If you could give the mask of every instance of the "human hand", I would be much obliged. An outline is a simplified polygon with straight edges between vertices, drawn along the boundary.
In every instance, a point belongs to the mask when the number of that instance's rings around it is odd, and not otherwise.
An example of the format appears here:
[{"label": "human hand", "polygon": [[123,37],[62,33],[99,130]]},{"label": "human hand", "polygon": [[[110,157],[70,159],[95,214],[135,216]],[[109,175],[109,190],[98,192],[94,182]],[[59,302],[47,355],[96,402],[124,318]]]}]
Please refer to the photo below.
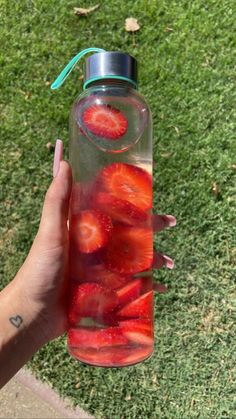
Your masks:
[{"label": "human hand", "polygon": [[46,194],[39,229],[27,258],[17,274],[15,280],[19,289],[23,291],[22,295],[23,302],[31,313],[31,315],[38,318],[39,330],[43,335],[43,340],[48,341],[64,333],[66,329],[66,286],[68,263],[68,249],[69,243],[67,223],[72,180],[71,170],[69,164],[64,161],[60,161],[62,157],[62,143],[59,139],[55,150],[54,169],[54,178]]},{"label": "human hand", "polygon": [[0,292],[0,305],[1,309],[0,318],[0,388],[24,365],[37,350],[50,340],[64,333],[66,329],[66,288],[68,257],[68,234],[67,221],[72,178],[69,164],[61,160],[62,152],[62,142],[57,142],[55,157],[54,173],[55,177],[48,190],[45,199],[39,229],[27,258],[14,279]]}]

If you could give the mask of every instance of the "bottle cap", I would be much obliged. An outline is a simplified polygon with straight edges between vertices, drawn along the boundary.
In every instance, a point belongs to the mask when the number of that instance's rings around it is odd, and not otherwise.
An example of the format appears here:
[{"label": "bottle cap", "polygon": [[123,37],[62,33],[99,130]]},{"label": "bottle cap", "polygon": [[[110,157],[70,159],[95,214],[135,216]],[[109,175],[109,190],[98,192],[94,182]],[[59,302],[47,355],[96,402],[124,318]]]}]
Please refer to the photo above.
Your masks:
[{"label": "bottle cap", "polygon": [[105,52],[98,52],[90,56],[86,59],[84,77],[84,88],[88,87],[90,83],[98,80],[107,79],[117,79],[127,81],[131,83],[137,89],[137,62],[135,58],[130,55],[126,53],[118,52]]},{"label": "bottle cap", "polygon": [[85,71],[84,90],[91,83],[98,80],[107,79],[117,79],[130,82],[137,89],[137,63],[136,59],[127,53],[117,52],[108,52],[100,48],[91,47],[83,50],[73,57],[61,72],[54,82],[50,85],[52,90],[58,89],[62,85],[78,62],[86,55],[91,52],[96,53],[86,59]]}]

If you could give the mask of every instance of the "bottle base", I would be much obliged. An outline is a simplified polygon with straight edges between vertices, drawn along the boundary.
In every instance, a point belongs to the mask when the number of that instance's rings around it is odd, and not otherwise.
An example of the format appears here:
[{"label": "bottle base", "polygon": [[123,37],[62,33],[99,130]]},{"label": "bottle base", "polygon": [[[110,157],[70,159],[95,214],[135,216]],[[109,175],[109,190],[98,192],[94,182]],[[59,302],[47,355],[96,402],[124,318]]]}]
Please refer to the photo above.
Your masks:
[{"label": "bottle base", "polygon": [[68,347],[68,351],[71,356],[77,360],[85,364],[97,367],[113,368],[122,367],[126,367],[134,365],[139,363],[151,357],[153,353],[153,346],[146,346],[140,347],[135,348],[122,347],[122,348],[117,347],[97,349],[91,348],[84,348]]}]

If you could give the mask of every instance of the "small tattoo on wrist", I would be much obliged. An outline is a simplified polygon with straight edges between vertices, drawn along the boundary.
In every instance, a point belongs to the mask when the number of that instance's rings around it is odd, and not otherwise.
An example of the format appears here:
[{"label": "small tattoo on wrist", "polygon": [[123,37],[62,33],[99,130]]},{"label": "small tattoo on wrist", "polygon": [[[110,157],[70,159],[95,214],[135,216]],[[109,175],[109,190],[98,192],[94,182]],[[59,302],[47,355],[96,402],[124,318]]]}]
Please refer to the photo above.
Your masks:
[{"label": "small tattoo on wrist", "polygon": [[23,322],[23,318],[19,315],[15,315],[17,316],[10,317],[9,320],[12,325],[17,328],[19,328]]}]

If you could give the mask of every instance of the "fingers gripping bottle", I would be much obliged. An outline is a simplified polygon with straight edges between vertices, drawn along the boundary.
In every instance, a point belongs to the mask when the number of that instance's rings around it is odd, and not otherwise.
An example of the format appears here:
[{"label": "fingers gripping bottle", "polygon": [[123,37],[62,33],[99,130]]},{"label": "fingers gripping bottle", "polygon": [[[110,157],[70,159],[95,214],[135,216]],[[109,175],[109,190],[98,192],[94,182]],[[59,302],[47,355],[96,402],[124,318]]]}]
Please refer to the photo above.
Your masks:
[{"label": "fingers gripping bottle", "polygon": [[84,90],[75,101],[72,107],[70,117],[70,133],[69,158],[73,173],[73,184],[70,208],[69,230],[70,238],[69,264],[70,296],[68,315],[70,327],[68,333],[68,350],[73,357],[87,364],[106,367],[119,367],[135,364],[149,357],[152,353],[154,344],[153,327],[153,302],[152,279],[153,248],[152,215],[152,126],[150,110],[145,100],[137,91],[137,62],[132,56],[121,52],[108,52],[95,48],[90,48],[81,52],[71,61],[52,85],[52,89],[58,88],[81,57],[87,53],[94,52],[86,60],[84,80]]}]

